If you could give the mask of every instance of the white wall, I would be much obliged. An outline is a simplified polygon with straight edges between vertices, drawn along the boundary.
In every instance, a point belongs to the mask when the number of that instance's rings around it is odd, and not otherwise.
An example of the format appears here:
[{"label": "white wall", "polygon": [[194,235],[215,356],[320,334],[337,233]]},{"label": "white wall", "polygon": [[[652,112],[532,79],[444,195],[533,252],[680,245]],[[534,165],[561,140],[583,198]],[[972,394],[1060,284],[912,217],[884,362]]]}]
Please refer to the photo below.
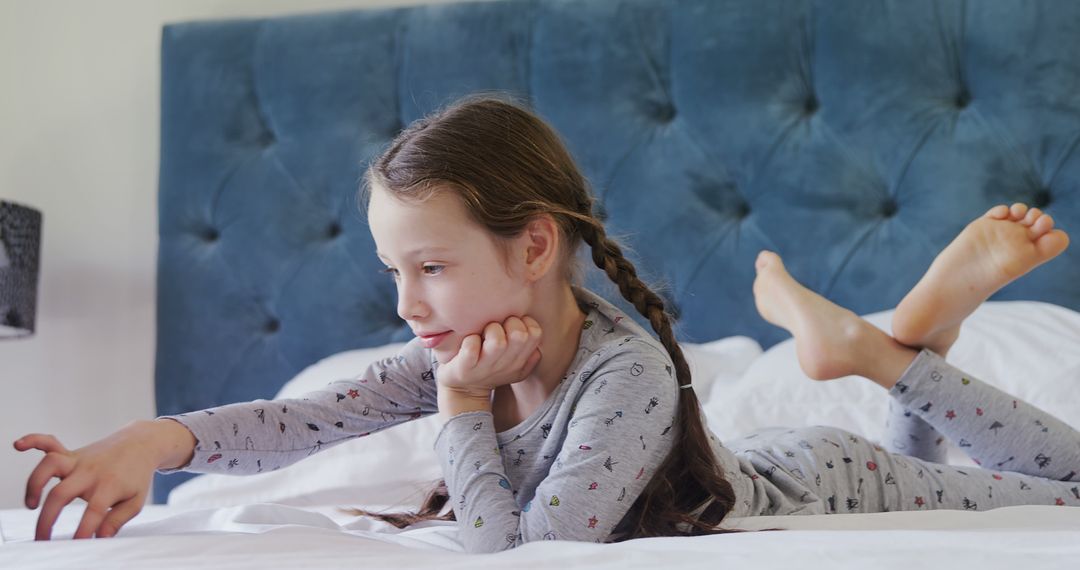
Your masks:
[{"label": "white wall", "polygon": [[201,19],[266,16],[340,8],[417,3],[405,0],[0,0],[0,196],[34,206],[44,211],[43,265],[38,301],[37,335],[28,339],[0,343],[0,508],[22,507],[25,482],[42,453],[13,451],[12,441],[29,432],[53,433],[72,450],[100,438],[131,420],[154,416],[153,390],[157,181],[159,140],[159,83],[160,29],[164,23]]}]

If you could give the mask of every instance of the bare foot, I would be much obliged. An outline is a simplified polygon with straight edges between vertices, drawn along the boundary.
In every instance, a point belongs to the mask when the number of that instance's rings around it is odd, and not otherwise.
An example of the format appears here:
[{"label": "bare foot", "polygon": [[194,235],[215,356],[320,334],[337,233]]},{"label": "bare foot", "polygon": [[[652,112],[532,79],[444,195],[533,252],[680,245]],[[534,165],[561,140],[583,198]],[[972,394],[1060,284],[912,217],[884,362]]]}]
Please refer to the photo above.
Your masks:
[{"label": "bare foot", "polygon": [[786,270],[780,257],[773,252],[761,251],[755,264],[757,275],[753,287],[757,309],[765,320],[789,331],[794,336],[798,360],[801,368],[812,379],[825,380],[851,375],[865,376],[887,388],[891,387],[914,357],[915,351],[901,346],[890,337],[851,311],[835,304],[798,283]]},{"label": "bare foot", "polygon": [[969,224],[936,258],[925,275],[897,306],[892,323],[893,336],[901,343],[914,347],[925,347],[943,356],[957,339],[962,321],[997,290],[1064,251],[1070,242],[1067,233],[1053,228],[1053,219],[1036,208],[1029,209],[1025,204],[1015,204],[1011,207],[997,206]]}]

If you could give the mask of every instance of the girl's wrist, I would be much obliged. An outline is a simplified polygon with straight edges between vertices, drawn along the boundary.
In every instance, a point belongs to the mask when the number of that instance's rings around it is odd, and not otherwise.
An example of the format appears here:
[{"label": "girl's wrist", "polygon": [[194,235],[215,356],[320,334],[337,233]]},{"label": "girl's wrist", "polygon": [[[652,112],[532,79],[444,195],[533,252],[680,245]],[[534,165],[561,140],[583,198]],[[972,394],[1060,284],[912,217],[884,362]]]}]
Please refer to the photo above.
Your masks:
[{"label": "girl's wrist", "polygon": [[447,420],[462,413],[477,411],[492,412],[492,407],[491,399],[493,391],[489,389],[472,389],[466,390],[439,386],[437,396],[439,413]]},{"label": "girl's wrist", "polygon": [[153,432],[153,452],[157,455],[157,469],[172,469],[187,466],[193,458],[196,438],[186,426],[172,419],[162,418],[149,421],[149,427]]}]

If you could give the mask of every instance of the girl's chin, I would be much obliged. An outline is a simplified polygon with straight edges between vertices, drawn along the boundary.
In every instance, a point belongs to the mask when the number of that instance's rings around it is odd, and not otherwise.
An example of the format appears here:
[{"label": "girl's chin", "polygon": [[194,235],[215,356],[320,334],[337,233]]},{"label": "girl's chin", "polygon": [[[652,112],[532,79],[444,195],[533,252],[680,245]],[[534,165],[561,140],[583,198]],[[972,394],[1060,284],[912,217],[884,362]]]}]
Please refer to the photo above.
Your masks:
[{"label": "girl's chin", "polygon": [[440,365],[444,365],[448,362],[458,353],[456,348],[453,349],[439,345],[431,350],[433,354]]}]

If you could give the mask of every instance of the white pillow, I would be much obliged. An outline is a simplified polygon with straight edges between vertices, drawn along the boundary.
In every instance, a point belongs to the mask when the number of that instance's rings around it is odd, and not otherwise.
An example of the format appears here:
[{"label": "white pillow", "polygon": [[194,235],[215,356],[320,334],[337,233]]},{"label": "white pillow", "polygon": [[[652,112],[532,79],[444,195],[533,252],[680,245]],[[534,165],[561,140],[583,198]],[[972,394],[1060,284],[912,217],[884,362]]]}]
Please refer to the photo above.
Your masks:
[{"label": "white pillow", "polygon": [[[413,508],[422,501],[424,494],[442,474],[434,454],[433,445],[441,425],[437,416],[432,415],[329,448],[284,469],[250,476],[206,474],[184,482],[171,491],[167,504],[196,508],[232,506],[264,502],[271,502],[297,506],[325,505],[329,504],[371,506],[403,505]],[[731,337],[704,344],[682,344],[699,398],[704,401],[714,385],[732,385],[762,352],[760,345],[748,337]],[[406,343],[396,343],[373,348],[345,351],[325,358],[303,370],[279,390],[277,398],[297,397],[339,379],[356,377],[373,361],[396,354]]]},{"label": "white pillow", "polygon": [[[1080,426],[1080,399],[1077,395],[1080,384],[1080,313],[1053,304],[1025,301],[985,302],[962,326],[960,338],[948,354],[948,361],[958,368],[1030,403],[1075,427]],[[882,443],[889,396],[885,390],[866,379],[852,376],[824,382],[808,379],[798,366],[793,338],[772,347],[753,363],[739,381],[713,391],[704,408],[709,426],[722,441],[739,438],[759,429],[772,426],[797,427],[819,425],[832,425],[860,434],[878,443]],[[866,315],[867,320],[882,330],[890,331],[893,310]],[[951,464],[974,466],[974,462],[955,445],[950,445],[948,459]]]}]

